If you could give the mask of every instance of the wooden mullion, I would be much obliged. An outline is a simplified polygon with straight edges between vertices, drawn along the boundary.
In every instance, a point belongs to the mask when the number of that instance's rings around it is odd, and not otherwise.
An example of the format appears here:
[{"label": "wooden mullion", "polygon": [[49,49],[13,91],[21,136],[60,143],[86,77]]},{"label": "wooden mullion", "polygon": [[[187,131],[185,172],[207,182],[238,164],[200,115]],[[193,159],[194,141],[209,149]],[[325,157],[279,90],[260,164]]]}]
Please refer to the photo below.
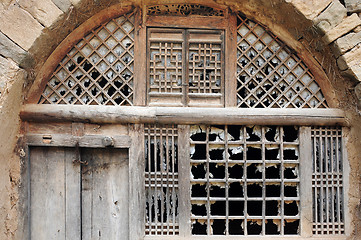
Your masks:
[{"label": "wooden mullion", "polygon": [[[312,178],[313,168],[312,159],[317,157],[312,155],[312,151],[313,152],[312,148],[311,127],[300,127],[299,132],[299,153],[300,185],[300,192],[299,190],[300,198],[300,213],[301,217],[300,222],[300,233],[302,237],[311,237],[313,233],[313,225],[312,221],[313,209],[316,206],[313,206],[312,191],[316,190],[317,188],[312,189]],[[316,192],[315,191],[315,196],[317,196]],[[316,166],[313,167],[316,169]],[[314,203],[317,205],[317,202]]]},{"label": "wooden mullion", "polygon": [[144,126],[140,124],[135,124],[133,125],[129,125],[132,142],[129,151],[129,239],[139,240],[143,239],[144,234],[145,220],[145,194],[139,194],[140,189],[145,189],[145,183],[144,174],[145,170],[144,153],[144,147],[138,147],[140,146],[144,146]]},{"label": "wooden mullion", "polygon": [[[350,236],[351,232],[351,220],[348,202],[349,202],[349,196],[347,193],[349,192],[350,188],[349,176],[351,171],[350,166],[348,159],[348,155],[346,145],[347,147],[348,137],[350,133],[350,129],[342,126],[341,131],[341,135],[337,134],[337,138],[339,138],[341,142],[340,141],[341,147],[342,166],[341,177],[342,183],[343,189],[342,187],[343,204],[339,210],[339,212],[343,211],[343,225],[344,233],[346,236]],[[338,174],[338,178],[340,178],[340,174]],[[339,133],[338,130],[337,133]],[[339,228],[340,230],[340,225]]]},{"label": "wooden mullion", "polygon": [[222,87],[223,101],[225,107],[237,107],[237,81],[238,81],[236,76],[237,72],[237,45],[238,47],[237,40],[237,16],[232,13],[228,13],[229,15],[228,22],[228,26],[225,31],[224,35],[223,48],[224,58],[222,69],[224,69],[223,77],[223,81],[221,83]]},{"label": "wooden mullion", "polygon": [[184,36],[183,47],[183,54],[182,52],[183,58],[183,69],[183,79],[182,83],[183,87],[183,104],[184,106],[188,106],[189,104],[189,43],[190,35],[188,30],[184,30],[183,32]]},{"label": "wooden mullion", "polygon": [[178,197],[179,207],[178,211],[179,215],[179,235],[187,240],[191,235],[191,223],[190,219],[191,213],[191,205],[190,198],[191,200],[190,191],[190,154],[189,143],[190,125],[178,125],[178,167],[179,175],[178,179],[179,185],[179,193]]}]

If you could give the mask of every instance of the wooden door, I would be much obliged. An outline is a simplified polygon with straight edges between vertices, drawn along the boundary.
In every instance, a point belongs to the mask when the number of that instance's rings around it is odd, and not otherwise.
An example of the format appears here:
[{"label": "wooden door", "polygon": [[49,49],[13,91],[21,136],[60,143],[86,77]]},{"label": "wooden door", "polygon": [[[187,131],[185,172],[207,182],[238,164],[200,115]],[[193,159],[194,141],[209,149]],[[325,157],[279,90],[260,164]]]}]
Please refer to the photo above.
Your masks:
[{"label": "wooden door", "polygon": [[94,239],[115,240],[119,239],[126,240],[128,235],[128,168],[127,153],[125,150],[111,149],[84,149],[81,154],[82,160],[87,162],[87,165],[82,165],[82,231],[83,239]]},{"label": "wooden door", "polygon": [[30,164],[29,168],[30,186],[30,239],[43,240],[63,240],[121,239],[128,240],[128,158],[126,149],[82,149],[80,159],[86,164],[73,163],[79,157],[74,148],[48,147],[31,147],[30,152]]}]

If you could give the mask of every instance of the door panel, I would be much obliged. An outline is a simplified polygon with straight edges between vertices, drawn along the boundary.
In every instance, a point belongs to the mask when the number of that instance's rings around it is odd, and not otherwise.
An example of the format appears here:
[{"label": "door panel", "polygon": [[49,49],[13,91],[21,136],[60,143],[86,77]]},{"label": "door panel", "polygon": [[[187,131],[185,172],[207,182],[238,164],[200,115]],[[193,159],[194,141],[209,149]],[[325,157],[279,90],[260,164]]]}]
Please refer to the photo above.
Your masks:
[{"label": "door panel", "polygon": [[77,151],[73,148],[37,147],[31,147],[30,152],[30,235],[30,239],[37,240],[65,240],[120,239],[128,240],[128,153],[126,149],[81,149],[81,162],[87,162],[87,164],[72,163],[79,157]]},{"label": "door panel", "polygon": [[82,165],[82,229],[83,239],[128,239],[128,171],[127,150],[121,149],[85,149],[82,152],[82,161],[86,161],[87,165]]},{"label": "door panel", "polygon": [[81,230],[80,223],[80,211],[76,211],[80,208],[80,169],[79,165],[75,165],[71,162],[75,159],[75,151],[68,148],[42,147],[33,147],[30,152],[30,230],[31,239],[44,240],[72,239],[76,240],[80,240],[80,234]]}]

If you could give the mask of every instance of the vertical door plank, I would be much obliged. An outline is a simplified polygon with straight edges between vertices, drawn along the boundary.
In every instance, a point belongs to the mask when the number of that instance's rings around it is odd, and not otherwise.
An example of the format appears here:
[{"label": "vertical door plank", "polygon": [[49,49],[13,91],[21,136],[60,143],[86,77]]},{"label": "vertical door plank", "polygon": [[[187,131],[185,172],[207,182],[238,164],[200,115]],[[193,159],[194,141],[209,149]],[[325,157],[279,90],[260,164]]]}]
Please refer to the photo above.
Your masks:
[{"label": "vertical door plank", "polygon": [[89,162],[87,165],[82,165],[82,239],[128,239],[128,163],[127,150],[123,149],[83,149],[81,156],[83,161]]},{"label": "vertical door plank", "polygon": [[[69,187],[68,183],[74,179],[76,175],[76,171],[72,171],[76,168],[71,165],[74,158],[74,151],[66,148],[35,147],[30,150],[30,239],[43,240],[54,240],[67,239],[66,236],[72,236],[71,239],[80,239],[79,228],[80,214],[78,210],[76,201],[79,199],[79,190],[75,187]],[[71,218],[66,216],[67,210],[71,210]]]},{"label": "vertical door plank", "polygon": [[72,161],[79,157],[77,152],[73,149],[66,149],[65,154],[65,181],[66,195],[65,202],[66,206],[65,211],[66,224],[65,222],[66,230],[66,235],[65,239],[77,240],[81,240],[81,203],[80,199],[81,195],[81,187],[80,168],[80,164],[74,164]]}]

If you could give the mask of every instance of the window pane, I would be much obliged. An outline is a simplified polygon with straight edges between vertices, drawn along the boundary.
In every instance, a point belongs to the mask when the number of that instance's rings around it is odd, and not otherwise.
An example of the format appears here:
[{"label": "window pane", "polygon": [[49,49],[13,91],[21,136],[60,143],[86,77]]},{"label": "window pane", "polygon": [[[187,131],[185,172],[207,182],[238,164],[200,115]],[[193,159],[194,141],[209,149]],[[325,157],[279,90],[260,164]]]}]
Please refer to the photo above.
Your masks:
[{"label": "window pane", "polygon": [[191,193],[192,235],[290,235],[299,234],[299,223],[300,217],[299,178],[298,169],[299,165],[298,154],[299,141],[297,127],[233,126],[216,125],[218,126],[192,126],[190,136]]}]

